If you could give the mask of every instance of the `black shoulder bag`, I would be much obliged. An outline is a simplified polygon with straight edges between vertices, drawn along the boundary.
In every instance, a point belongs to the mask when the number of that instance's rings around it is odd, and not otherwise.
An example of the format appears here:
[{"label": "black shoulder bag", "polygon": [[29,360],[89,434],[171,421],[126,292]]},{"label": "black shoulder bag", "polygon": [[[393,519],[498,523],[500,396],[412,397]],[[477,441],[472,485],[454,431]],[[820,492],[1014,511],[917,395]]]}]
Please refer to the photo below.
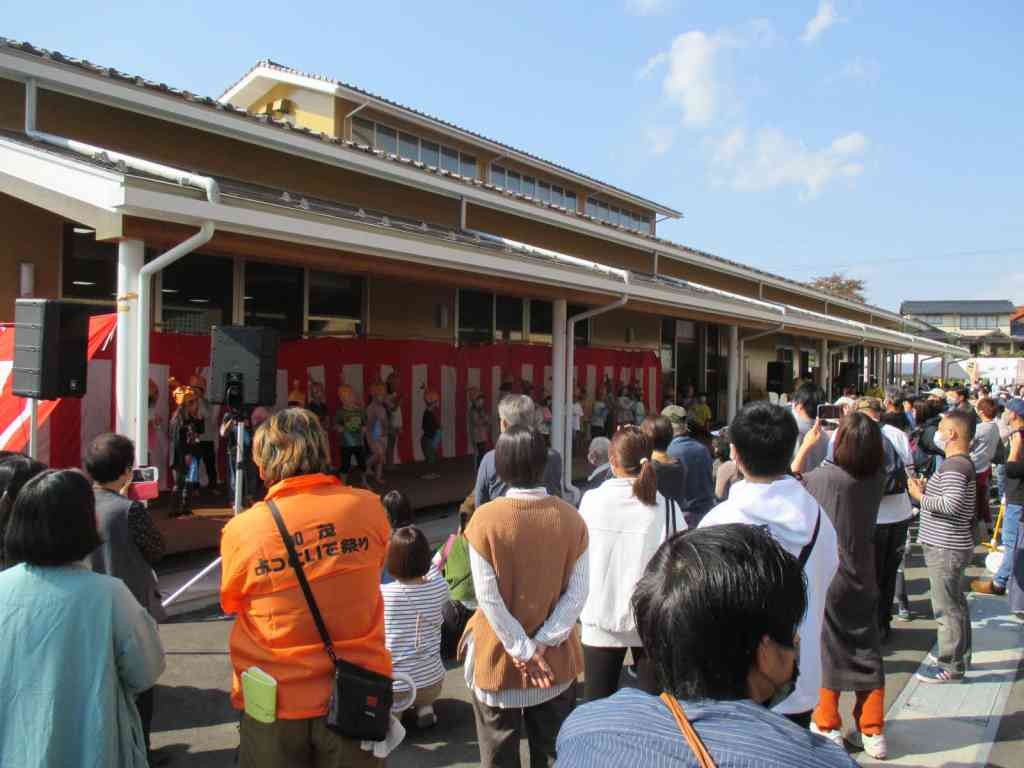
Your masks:
[{"label": "black shoulder bag", "polygon": [[665,503],[665,540],[678,533],[676,508],[677,509],[676,501],[668,496],[664,497]]},{"label": "black shoulder bag", "polygon": [[335,671],[326,723],[327,727],[344,736],[363,741],[384,741],[389,727],[393,699],[392,680],[388,677],[363,668],[337,657],[329,634],[289,534],[276,504],[272,499],[267,502],[287,551],[289,562],[294,571],[327,653],[334,665]]}]

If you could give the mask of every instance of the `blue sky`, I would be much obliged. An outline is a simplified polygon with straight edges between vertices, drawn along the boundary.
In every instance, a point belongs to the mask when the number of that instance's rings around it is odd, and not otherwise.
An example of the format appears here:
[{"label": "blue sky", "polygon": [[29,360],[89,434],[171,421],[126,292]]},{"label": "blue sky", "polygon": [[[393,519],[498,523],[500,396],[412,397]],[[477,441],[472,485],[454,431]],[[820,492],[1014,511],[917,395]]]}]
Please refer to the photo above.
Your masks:
[{"label": "blue sky", "polygon": [[894,309],[902,299],[1006,298],[1024,305],[1024,99],[1023,6],[1015,1],[935,4],[805,0],[780,4],[670,0],[522,2],[238,3],[146,2],[92,4],[57,1],[42,5],[0,0],[0,34],[209,95],[218,95],[260,57],[347,81],[682,210],[684,221],[663,223],[659,231],[670,239],[800,280],[838,270],[866,280],[869,301]]}]

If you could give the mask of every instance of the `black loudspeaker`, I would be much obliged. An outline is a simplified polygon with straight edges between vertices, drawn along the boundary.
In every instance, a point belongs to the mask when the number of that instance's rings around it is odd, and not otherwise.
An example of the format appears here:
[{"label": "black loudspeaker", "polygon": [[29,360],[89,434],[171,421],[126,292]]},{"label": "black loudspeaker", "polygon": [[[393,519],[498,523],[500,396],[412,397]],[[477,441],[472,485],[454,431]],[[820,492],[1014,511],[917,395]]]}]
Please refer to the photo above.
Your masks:
[{"label": "black loudspeaker", "polygon": [[37,299],[17,299],[15,309],[15,348],[12,391],[15,395],[42,400],[54,400],[65,397],[84,397],[87,386],[87,357],[89,312],[84,306],[59,300]]},{"label": "black loudspeaker", "polygon": [[792,370],[792,364],[781,361],[769,361],[767,364],[766,383],[766,388],[768,392],[785,393],[789,393],[791,389]]},{"label": "black loudspeaker", "polygon": [[216,326],[212,329],[211,360],[211,370],[208,394],[209,402],[237,407],[246,406],[273,406],[276,401],[277,360],[279,341],[278,331],[269,328],[242,326]]},{"label": "black loudspeaker", "polygon": [[860,383],[860,366],[850,362],[840,362],[840,371],[839,382],[841,387],[852,387],[857,388]]}]

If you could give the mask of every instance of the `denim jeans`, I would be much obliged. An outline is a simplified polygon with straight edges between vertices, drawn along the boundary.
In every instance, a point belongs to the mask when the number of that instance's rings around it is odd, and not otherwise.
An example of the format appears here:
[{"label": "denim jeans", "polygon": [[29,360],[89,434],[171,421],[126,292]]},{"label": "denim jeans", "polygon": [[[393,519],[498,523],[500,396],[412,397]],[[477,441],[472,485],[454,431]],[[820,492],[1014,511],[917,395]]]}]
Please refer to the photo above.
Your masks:
[{"label": "denim jeans", "polygon": [[1007,504],[1005,509],[1000,537],[1004,548],[1004,556],[999,569],[992,580],[1001,587],[1006,586],[1012,572],[1013,556],[1018,535],[1023,505]]},{"label": "denim jeans", "polygon": [[973,550],[954,550],[922,544],[930,586],[930,594],[934,615],[938,625],[938,665],[949,672],[962,675],[966,670],[972,651],[971,623],[968,603],[963,588],[964,573],[973,556]]}]

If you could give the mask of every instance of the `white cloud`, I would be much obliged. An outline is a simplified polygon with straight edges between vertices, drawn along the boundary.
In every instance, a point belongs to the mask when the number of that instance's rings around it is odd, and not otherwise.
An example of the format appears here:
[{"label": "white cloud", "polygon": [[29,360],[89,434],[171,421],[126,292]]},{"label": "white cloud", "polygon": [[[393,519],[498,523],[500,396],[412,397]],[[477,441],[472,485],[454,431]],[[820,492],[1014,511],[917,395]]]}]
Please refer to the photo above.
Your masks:
[{"label": "white cloud", "polygon": [[683,110],[683,122],[699,125],[709,123],[715,115],[722,97],[720,84],[716,74],[716,58],[723,47],[731,44],[731,39],[721,33],[710,36],[699,30],[692,30],[676,37],[667,55],[668,69],[663,85],[666,95]]},{"label": "white cloud", "polygon": [[636,76],[638,80],[646,79],[658,68],[668,60],[668,52],[659,52],[648,59],[644,66],[637,71]]},{"label": "white cloud", "polygon": [[840,79],[847,79],[866,83],[871,82],[875,82],[880,78],[881,72],[881,65],[875,60],[858,56],[844,64],[837,76]]},{"label": "white cloud", "polygon": [[789,137],[777,129],[760,129],[753,142],[748,142],[743,129],[736,129],[720,139],[710,141],[712,180],[716,185],[727,185],[742,191],[760,191],[792,186],[799,188],[801,199],[817,198],[830,183],[844,178],[851,179],[862,174],[864,167],[859,158],[867,151],[868,140],[861,132],[852,132],[837,137],[828,146],[818,149],[809,149],[803,142]]},{"label": "white cloud", "polygon": [[661,14],[667,12],[672,6],[672,0],[626,0],[625,6],[628,13],[639,16],[649,16]]},{"label": "white cloud", "polygon": [[645,136],[648,147],[651,154],[658,156],[665,154],[673,146],[675,135],[675,130],[667,126],[651,126],[645,130]]},{"label": "white cloud", "polygon": [[846,19],[840,16],[832,0],[820,0],[817,11],[814,17],[808,21],[801,36],[801,40],[806,43],[811,43],[815,41],[828,29],[838,23],[846,21]]}]

